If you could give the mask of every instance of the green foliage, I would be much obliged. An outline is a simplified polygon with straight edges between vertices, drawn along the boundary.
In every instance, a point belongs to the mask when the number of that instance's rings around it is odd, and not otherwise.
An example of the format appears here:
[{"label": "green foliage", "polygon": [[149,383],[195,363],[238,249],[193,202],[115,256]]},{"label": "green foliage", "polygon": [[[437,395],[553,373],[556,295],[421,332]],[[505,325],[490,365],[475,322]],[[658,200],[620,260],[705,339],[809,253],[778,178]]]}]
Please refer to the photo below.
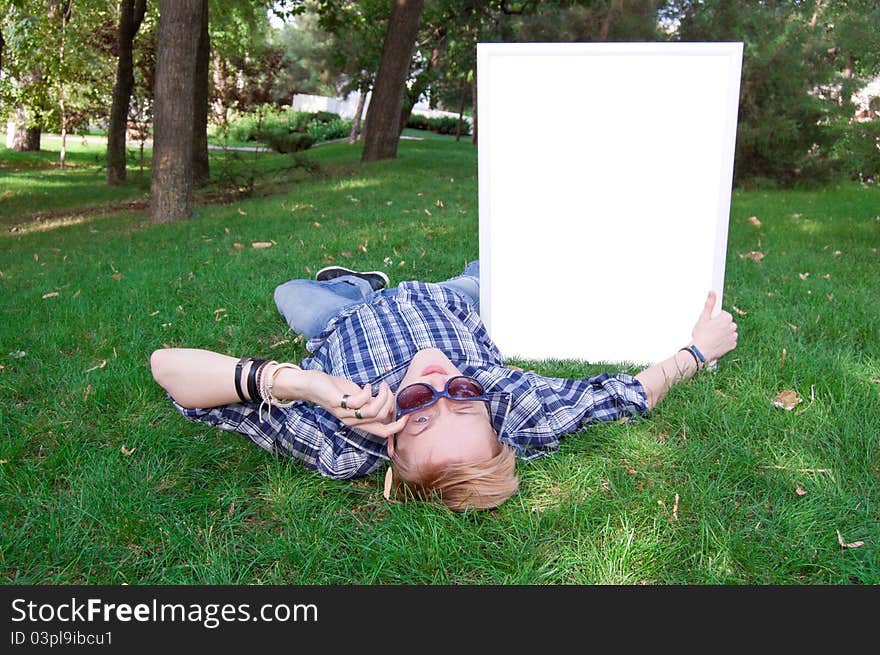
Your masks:
[{"label": "green foliage", "polygon": [[715,0],[695,1],[670,1],[667,8],[677,8],[680,24],[675,36],[682,41],[743,41],[744,51],[736,148],[735,177],[737,184],[754,186],[757,180],[772,180],[784,186],[806,183],[825,183],[842,174],[850,174],[853,162],[840,155],[843,145],[837,141],[849,132],[839,127],[851,120],[854,110],[850,95],[870,76],[879,72],[876,52],[880,45],[880,31],[864,29],[863,23],[875,23],[880,13],[874,4],[856,0],[824,4],[791,2],[737,3]]},{"label": "green foliage", "polygon": [[338,117],[325,121],[315,120],[308,123],[307,128],[307,133],[313,137],[318,142],[328,141],[349,136],[352,128],[352,121],[340,118]]},{"label": "green foliage", "polygon": [[259,107],[257,112],[248,113],[235,116],[228,123],[228,136],[235,142],[262,142],[278,152],[294,152],[307,149],[317,143],[347,136],[351,129],[351,121],[341,119],[338,114],[324,111],[310,112],[287,110],[280,110],[270,105]]},{"label": "green foliage", "polygon": [[834,152],[840,163],[840,167],[846,172],[849,177],[865,181],[880,181],[880,120],[876,119],[869,121],[855,121],[845,127],[840,138],[835,145]]},{"label": "green foliage", "polygon": [[[444,116],[434,117],[430,117],[420,114],[412,113],[408,119],[406,126],[413,129],[432,131],[441,134],[456,134],[459,122],[457,117]],[[469,135],[471,127],[469,122],[465,119],[461,120],[460,135]]]}]

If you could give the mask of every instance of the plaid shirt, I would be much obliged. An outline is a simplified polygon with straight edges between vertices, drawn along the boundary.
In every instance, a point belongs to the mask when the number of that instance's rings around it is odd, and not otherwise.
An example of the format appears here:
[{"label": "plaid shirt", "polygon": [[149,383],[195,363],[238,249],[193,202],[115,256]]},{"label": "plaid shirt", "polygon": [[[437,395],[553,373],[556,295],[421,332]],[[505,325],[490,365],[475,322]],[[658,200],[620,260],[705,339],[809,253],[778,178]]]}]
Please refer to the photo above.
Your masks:
[{"label": "plaid shirt", "polygon": [[[362,304],[348,307],[330,320],[321,333],[305,345],[312,356],[303,360],[300,366],[349,379],[360,385],[385,381],[396,391],[413,356],[421,349],[437,347],[464,373],[480,381],[489,396],[490,415],[499,440],[515,448],[520,458],[530,460],[558,449],[560,435],[576,431],[586,424],[647,413],[646,394],[638,380],[626,374],[604,374],[581,380],[543,377],[532,372],[508,369],[478,315],[463,295],[433,283],[405,282],[395,288],[379,291]],[[238,403],[207,409],[185,409],[171,399],[185,418],[243,434],[263,449],[298,460],[325,476],[343,479],[371,474],[387,460],[386,440],[345,425],[325,409],[302,401],[285,408],[273,407],[260,418],[257,403]]]}]

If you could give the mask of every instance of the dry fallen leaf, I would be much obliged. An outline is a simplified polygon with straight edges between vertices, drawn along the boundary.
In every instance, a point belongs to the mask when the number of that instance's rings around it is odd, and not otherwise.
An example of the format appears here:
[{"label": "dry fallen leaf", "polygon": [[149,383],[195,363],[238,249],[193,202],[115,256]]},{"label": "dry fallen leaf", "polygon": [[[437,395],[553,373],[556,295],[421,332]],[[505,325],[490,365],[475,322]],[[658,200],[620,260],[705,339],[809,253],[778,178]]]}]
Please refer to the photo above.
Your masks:
[{"label": "dry fallen leaf", "polygon": [[242,215],[246,215],[246,212],[240,208],[238,208],[238,213]]},{"label": "dry fallen leaf", "polygon": [[784,366],[786,358],[787,354],[787,349],[783,348],[781,353],[781,357],[780,366]]},{"label": "dry fallen leaf", "polygon": [[674,520],[678,520],[679,493],[675,494],[673,509],[673,513],[672,515]]},{"label": "dry fallen leaf", "polygon": [[359,251],[363,253],[366,253],[367,251],[367,247],[366,243],[362,244],[359,244],[358,247]]},{"label": "dry fallen leaf", "polygon": [[810,273],[808,272],[804,272],[806,273],[800,273],[798,274],[801,280],[805,280],[809,277]]},{"label": "dry fallen leaf", "polygon": [[752,216],[748,218],[748,222],[754,226],[755,227],[760,228],[762,224],[760,220],[755,216]]},{"label": "dry fallen leaf", "polygon": [[738,255],[742,258],[752,259],[753,261],[760,262],[764,257],[764,253],[757,251],[750,251],[750,252]]},{"label": "dry fallen leaf", "polygon": [[114,273],[111,277],[115,280],[117,281],[121,280],[122,276],[122,274],[117,272],[118,273]]},{"label": "dry fallen leaf", "polygon": [[789,322],[787,324],[793,332],[797,332],[799,328],[798,327],[798,326]]},{"label": "dry fallen leaf", "polygon": [[84,373],[88,373],[95,370],[104,368],[107,363],[107,359],[102,359],[101,363],[86,370]]},{"label": "dry fallen leaf", "polygon": [[424,209],[425,214],[429,216],[430,218],[432,215],[432,214],[428,209]]},{"label": "dry fallen leaf", "polygon": [[218,308],[213,311],[215,317],[215,321],[219,321],[223,319],[225,316],[226,309],[224,308]]},{"label": "dry fallen leaf", "polygon": [[732,305],[732,308],[735,313],[741,316],[745,315],[748,313],[745,311],[740,309],[734,305]]},{"label": "dry fallen leaf", "polygon": [[803,496],[807,494],[807,491],[802,488],[799,485],[794,492],[799,496]]},{"label": "dry fallen leaf", "polygon": [[236,242],[234,244],[233,242],[233,247],[237,249],[241,249],[245,247],[244,246],[242,243]]},{"label": "dry fallen leaf", "polygon": [[134,448],[128,449],[124,444],[122,445],[121,446],[121,453],[125,456],[129,456],[135,452],[136,448]]},{"label": "dry fallen leaf", "polygon": [[789,411],[793,409],[800,403],[803,402],[795,390],[786,390],[781,392],[773,399],[772,404],[777,407],[783,408]]},{"label": "dry fallen leaf", "polygon": [[268,248],[272,246],[274,244],[271,242],[252,242],[252,244],[251,244],[253,248]]},{"label": "dry fallen leaf", "polygon": [[42,299],[45,299],[53,297],[57,297],[60,295],[59,292],[55,291],[56,292],[50,292],[42,295]]},{"label": "dry fallen leaf", "polygon": [[392,468],[390,465],[387,469],[384,482],[383,496],[386,500],[390,500],[390,496],[392,484],[393,476]]},{"label": "dry fallen leaf", "polygon": [[837,530],[837,534],[839,543],[842,548],[858,548],[864,545],[864,541],[857,541],[849,543],[845,543],[845,542],[839,530]]}]

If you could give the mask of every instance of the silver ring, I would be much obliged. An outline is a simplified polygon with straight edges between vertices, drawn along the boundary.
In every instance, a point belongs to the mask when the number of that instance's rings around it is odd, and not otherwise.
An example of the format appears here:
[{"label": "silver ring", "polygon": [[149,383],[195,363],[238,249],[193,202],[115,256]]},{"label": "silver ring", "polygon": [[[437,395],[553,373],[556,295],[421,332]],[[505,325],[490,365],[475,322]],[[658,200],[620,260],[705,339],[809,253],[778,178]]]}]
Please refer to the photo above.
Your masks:
[{"label": "silver ring", "polygon": [[363,419],[363,417],[360,411],[360,409],[355,409],[355,417],[358,419]]},{"label": "silver ring", "polygon": [[345,409],[349,408],[347,406],[347,401],[350,397],[350,395],[345,393],[342,397],[341,402],[341,408]]}]

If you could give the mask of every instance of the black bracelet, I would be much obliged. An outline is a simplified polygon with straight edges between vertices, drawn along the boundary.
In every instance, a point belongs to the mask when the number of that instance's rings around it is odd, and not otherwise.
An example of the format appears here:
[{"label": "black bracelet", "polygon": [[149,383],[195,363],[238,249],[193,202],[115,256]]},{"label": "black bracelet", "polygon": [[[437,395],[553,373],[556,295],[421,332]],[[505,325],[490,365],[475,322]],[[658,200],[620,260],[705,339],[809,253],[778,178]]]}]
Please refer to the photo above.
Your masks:
[{"label": "black bracelet", "polygon": [[256,375],[258,368],[267,360],[257,359],[252,359],[248,376],[247,385],[248,391],[251,401],[255,401],[259,400],[259,394],[256,383]]},{"label": "black bracelet", "polygon": [[247,402],[247,398],[244,396],[241,385],[241,373],[243,366],[247,361],[251,361],[251,358],[247,356],[243,356],[236,364],[234,380],[235,388],[237,394],[242,403]]},{"label": "black bracelet", "polygon": [[684,351],[688,352],[693,358],[696,364],[698,372],[700,369],[700,361],[695,353],[688,347],[684,347],[679,350],[679,352]]}]

